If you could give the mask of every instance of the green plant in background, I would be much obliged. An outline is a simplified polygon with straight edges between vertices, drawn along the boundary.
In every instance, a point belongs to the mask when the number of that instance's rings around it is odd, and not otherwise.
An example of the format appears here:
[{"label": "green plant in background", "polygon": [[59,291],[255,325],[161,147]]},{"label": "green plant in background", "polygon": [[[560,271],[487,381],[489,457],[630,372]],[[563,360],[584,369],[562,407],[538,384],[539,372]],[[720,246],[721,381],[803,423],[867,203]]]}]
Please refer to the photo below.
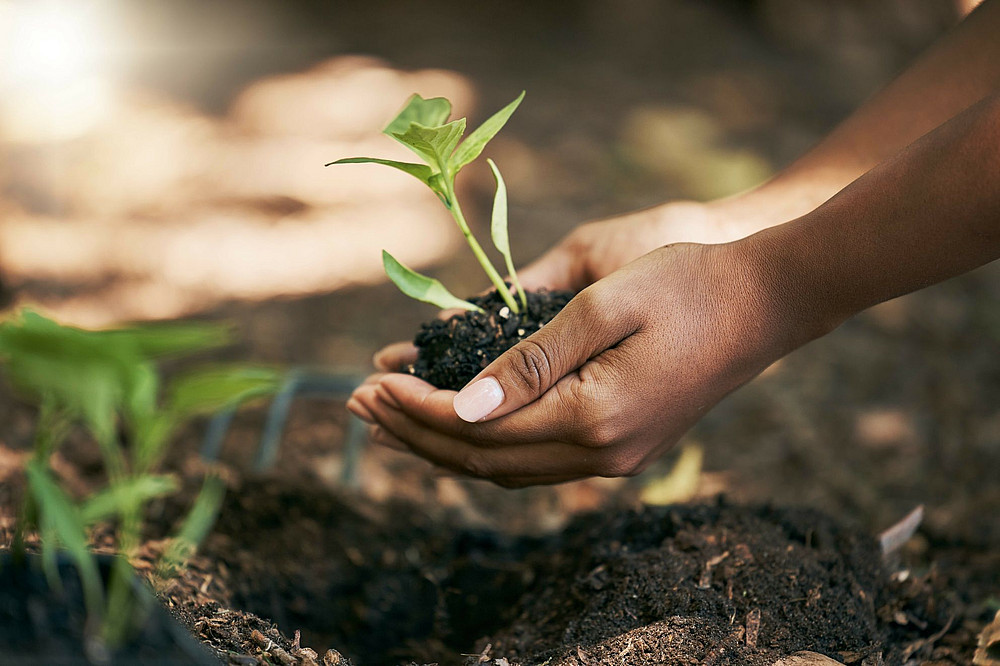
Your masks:
[{"label": "green plant in background", "polygon": [[[27,309],[0,324],[0,358],[7,381],[21,397],[39,406],[33,455],[26,466],[27,491],[13,546],[14,556],[24,558],[24,532],[37,528],[41,538],[43,567],[51,585],[59,586],[56,559],[57,548],[63,547],[76,564],[83,587],[90,631],[108,645],[120,644],[140,613],[131,590],[133,572],[128,562],[140,545],[144,506],[179,489],[175,476],[156,472],[166,453],[170,438],[178,426],[195,416],[208,414],[278,390],[281,376],[273,369],[249,366],[203,367],[177,377],[162,390],[156,360],[193,354],[229,343],[229,329],[215,324],[172,324],[94,331],[63,326]],[[88,497],[74,502],[53,473],[48,462],[73,427],[81,424],[97,442],[108,484]],[[221,478],[209,472],[190,511],[161,557],[160,570],[169,570],[184,562],[211,527],[226,492]],[[106,592],[88,544],[88,531],[99,523],[114,523],[120,557],[115,559]]]},{"label": "green plant in background", "polygon": [[[466,118],[449,121],[452,105],[446,98],[424,99],[414,93],[402,110],[383,131],[413,151],[424,163],[412,163],[368,157],[344,158],[328,164],[374,163],[393,167],[414,176],[429,187],[448,209],[480,264],[501,297],[512,312],[517,313],[527,308],[526,297],[519,284],[511,257],[508,237],[506,186],[493,160],[487,160],[495,178],[497,186],[492,214],[491,234],[495,247],[503,256],[514,290],[518,293],[520,304],[514,299],[503,279],[471,232],[455,193],[455,180],[460,170],[480,156],[486,145],[506,123],[524,97],[524,91],[517,98],[487,120],[462,141],[466,128]],[[399,262],[383,249],[383,264],[388,277],[408,296],[444,308],[459,308],[482,312],[481,308],[451,294],[439,281],[417,273]]]}]

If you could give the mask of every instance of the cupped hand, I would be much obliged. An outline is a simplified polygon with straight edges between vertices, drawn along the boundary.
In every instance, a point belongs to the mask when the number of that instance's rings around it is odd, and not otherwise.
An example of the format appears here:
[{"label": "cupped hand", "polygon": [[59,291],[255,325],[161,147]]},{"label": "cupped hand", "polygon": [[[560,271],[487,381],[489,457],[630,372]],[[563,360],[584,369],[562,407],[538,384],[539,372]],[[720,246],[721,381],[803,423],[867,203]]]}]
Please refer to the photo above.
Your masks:
[{"label": "cupped hand", "polygon": [[[462,474],[490,479],[506,487],[553,483],[589,476],[623,476],[638,473],[676,442],[712,405],[784,353],[778,307],[768,293],[767,273],[742,242],[722,245],[677,244],[656,249],[584,289],[548,325],[498,358],[459,393],[438,389],[412,376],[391,372],[375,375],[357,389],[347,405],[352,412],[378,426],[381,443],[411,451],[436,464]],[[383,369],[393,369],[413,351],[401,345],[382,353]]]},{"label": "cupped hand", "polygon": [[[579,291],[645,254],[667,244],[681,241],[708,244],[736,240],[762,227],[760,205],[750,201],[750,195],[708,203],[677,201],[607,219],[580,225],[539,258],[519,271],[519,279],[525,289],[539,289]],[[411,342],[400,342],[389,345],[375,354],[374,363],[377,369],[383,372],[397,371],[414,362],[418,352]],[[458,311],[444,311],[440,316],[446,318]]]}]

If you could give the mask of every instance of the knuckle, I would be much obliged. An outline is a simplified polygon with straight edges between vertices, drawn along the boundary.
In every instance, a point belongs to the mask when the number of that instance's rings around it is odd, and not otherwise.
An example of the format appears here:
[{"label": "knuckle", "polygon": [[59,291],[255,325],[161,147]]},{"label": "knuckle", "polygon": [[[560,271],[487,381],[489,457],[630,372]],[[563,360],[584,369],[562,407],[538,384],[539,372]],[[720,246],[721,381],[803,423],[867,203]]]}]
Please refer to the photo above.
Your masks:
[{"label": "knuckle", "polygon": [[514,378],[523,388],[534,394],[539,394],[550,385],[553,364],[548,352],[539,344],[529,339],[521,342],[511,349],[513,361],[512,370],[514,374]]},{"label": "knuckle", "polygon": [[621,420],[621,415],[616,407],[605,400],[595,400],[581,395],[576,403],[579,417],[582,422],[586,424],[583,431],[582,443],[591,448],[607,448],[619,442],[623,437],[625,428]]},{"label": "knuckle", "polygon": [[578,293],[574,299],[578,308],[583,312],[588,319],[592,319],[596,317],[602,317],[607,299],[603,294],[601,290],[590,286]]},{"label": "knuckle", "polygon": [[627,300],[622,298],[620,294],[611,293],[606,289],[597,288],[591,286],[579,293],[575,298],[576,304],[574,311],[578,319],[578,324],[586,330],[597,332],[613,329],[620,326],[622,317],[630,314],[627,308],[628,304]]}]

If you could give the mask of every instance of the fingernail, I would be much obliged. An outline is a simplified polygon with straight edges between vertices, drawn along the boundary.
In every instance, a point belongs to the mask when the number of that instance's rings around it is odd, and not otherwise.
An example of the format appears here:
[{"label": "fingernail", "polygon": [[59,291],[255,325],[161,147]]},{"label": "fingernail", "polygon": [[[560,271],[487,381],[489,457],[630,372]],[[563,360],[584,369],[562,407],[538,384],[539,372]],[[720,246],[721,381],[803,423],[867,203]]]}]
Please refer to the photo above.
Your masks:
[{"label": "fingernail", "polygon": [[385,362],[386,353],[382,350],[380,350],[374,354],[372,358],[372,364],[377,370],[387,371],[391,368],[388,368]]},{"label": "fingernail", "polygon": [[383,428],[379,427],[374,427],[369,436],[370,441],[375,444],[398,451],[405,452],[409,450],[396,439],[385,432]]},{"label": "fingernail", "polygon": [[347,402],[345,406],[351,413],[363,421],[369,424],[374,424],[375,422],[374,418],[370,411],[360,403],[357,399],[352,397]]},{"label": "fingernail", "polygon": [[482,420],[500,406],[504,398],[503,390],[498,381],[491,376],[477,381],[461,390],[454,398],[453,403],[456,414],[465,421],[473,423]]}]

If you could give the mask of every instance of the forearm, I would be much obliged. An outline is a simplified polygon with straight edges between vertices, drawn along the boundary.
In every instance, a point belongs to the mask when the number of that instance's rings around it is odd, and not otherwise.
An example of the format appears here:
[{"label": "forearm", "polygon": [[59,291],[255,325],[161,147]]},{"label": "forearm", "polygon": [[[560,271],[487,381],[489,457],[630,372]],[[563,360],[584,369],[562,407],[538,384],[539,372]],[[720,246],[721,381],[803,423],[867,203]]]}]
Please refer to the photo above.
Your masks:
[{"label": "forearm", "polygon": [[837,327],[848,316],[880,302],[960,274],[1000,257],[1000,95],[994,95],[979,102],[851,184],[823,206],[794,221],[765,230],[745,240],[748,256],[757,258],[765,281],[765,290],[792,332],[787,345],[792,348]]},{"label": "forearm", "polygon": [[738,216],[742,210],[752,218],[751,224],[761,228],[801,216],[818,206],[861,175],[1000,87],[1000,0],[987,0],[965,20],[940,40],[901,75],[844,121],[820,143],[770,181],[746,194],[714,204]]}]

